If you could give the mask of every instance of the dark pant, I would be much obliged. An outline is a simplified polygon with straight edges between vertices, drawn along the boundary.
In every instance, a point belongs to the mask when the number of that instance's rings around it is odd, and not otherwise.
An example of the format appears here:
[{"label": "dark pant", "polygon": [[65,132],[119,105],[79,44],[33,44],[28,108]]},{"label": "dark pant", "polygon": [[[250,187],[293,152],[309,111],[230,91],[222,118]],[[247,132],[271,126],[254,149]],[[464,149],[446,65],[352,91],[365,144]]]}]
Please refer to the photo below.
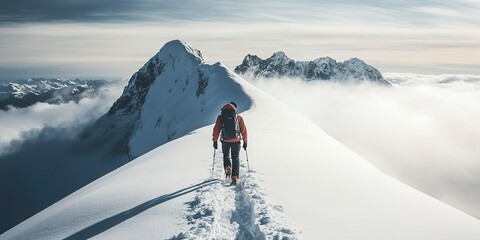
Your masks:
[{"label": "dark pant", "polygon": [[[229,167],[227,166],[232,166],[232,176],[239,176],[239,160],[240,146],[240,142],[222,142],[222,147],[224,164],[224,168]],[[233,162],[233,167],[230,158],[230,151],[231,153],[231,158]]]}]

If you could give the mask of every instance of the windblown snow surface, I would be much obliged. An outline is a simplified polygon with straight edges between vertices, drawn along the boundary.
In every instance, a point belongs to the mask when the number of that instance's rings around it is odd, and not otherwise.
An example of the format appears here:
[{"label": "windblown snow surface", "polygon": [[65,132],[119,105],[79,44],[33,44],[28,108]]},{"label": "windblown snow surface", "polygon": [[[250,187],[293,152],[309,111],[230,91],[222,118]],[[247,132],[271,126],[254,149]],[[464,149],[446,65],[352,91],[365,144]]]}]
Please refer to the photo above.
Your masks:
[{"label": "windblown snow surface", "polygon": [[[240,84],[245,92],[255,103],[249,110],[240,114],[244,117],[249,133],[248,163],[245,152],[241,151],[241,167],[240,184],[234,187],[226,186],[222,168],[221,151],[217,150],[214,155],[211,139],[212,126],[206,126],[156,148],[72,194],[1,235],[0,239],[239,239],[428,239],[480,239],[480,221],[460,211],[422,193],[382,173],[358,155],[342,145],[305,117],[255,88],[228,69],[222,80]],[[229,89],[217,89],[227,94]]]}]

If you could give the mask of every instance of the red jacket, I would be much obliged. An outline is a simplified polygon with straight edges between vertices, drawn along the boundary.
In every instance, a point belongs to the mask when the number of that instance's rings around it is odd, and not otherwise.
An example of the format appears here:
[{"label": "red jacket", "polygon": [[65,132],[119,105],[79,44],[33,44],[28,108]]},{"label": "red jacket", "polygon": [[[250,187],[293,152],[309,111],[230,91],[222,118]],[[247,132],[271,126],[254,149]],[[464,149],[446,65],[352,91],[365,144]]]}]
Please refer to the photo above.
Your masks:
[{"label": "red jacket", "polygon": [[[212,140],[216,142],[219,138],[222,126],[221,119],[221,115],[217,116],[217,117],[215,125],[213,129]],[[243,118],[239,115],[237,115],[238,122],[240,130],[241,135],[243,139],[244,143],[247,143],[248,138],[247,131]],[[237,111],[236,107],[231,104],[226,104],[222,109],[222,110],[227,109],[232,109],[236,111]],[[223,140],[221,141],[230,142],[238,142],[242,139],[240,138],[237,138],[233,139],[227,140]]]}]

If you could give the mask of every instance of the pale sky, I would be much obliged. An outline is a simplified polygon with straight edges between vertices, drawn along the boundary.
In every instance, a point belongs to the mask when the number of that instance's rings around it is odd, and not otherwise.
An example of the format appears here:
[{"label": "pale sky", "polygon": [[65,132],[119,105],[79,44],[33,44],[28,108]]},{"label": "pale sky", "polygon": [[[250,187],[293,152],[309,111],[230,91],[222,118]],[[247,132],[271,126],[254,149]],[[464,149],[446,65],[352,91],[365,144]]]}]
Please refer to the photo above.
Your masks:
[{"label": "pale sky", "polygon": [[192,0],[180,1],[146,0],[129,1],[123,0],[72,0],[68,1],[48,0],[1,0],[0,5],[0,79],[35,77],[81,77],[128,78],[167,42],[173,39],[180,39],[201,50],[208,63],[222,62],[232,69],[240,64],[245,54],[254,54],[266,59],[275,51],[283,51],[294,60],[311,60],[328,55],[340,62],[356,56],[383,72],[408,72],[430,74],[480,74],[480,0],[413,1],[379,0],[357,1],[350,0],[328,1],[299,0],[290,2],[266,0],[262,1],[246,0],[232,2],[217,0]]}]

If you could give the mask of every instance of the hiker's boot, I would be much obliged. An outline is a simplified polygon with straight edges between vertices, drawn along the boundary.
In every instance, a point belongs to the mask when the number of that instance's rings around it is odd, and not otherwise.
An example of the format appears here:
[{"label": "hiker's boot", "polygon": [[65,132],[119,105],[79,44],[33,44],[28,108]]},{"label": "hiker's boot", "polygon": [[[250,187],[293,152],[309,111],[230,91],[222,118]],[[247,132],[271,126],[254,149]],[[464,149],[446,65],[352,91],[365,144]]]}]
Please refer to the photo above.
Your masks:
[{"label": "hiker's boot", "polygon": [[226,178],[230,177],[232,173],[231,167],[229,166],[228,165],[225,169],[225,172]]},{"label": "hiker's boot", "polygon": [[236,185],[238,180],[238,176],[233,176],[231,177],[232,185]]}]

